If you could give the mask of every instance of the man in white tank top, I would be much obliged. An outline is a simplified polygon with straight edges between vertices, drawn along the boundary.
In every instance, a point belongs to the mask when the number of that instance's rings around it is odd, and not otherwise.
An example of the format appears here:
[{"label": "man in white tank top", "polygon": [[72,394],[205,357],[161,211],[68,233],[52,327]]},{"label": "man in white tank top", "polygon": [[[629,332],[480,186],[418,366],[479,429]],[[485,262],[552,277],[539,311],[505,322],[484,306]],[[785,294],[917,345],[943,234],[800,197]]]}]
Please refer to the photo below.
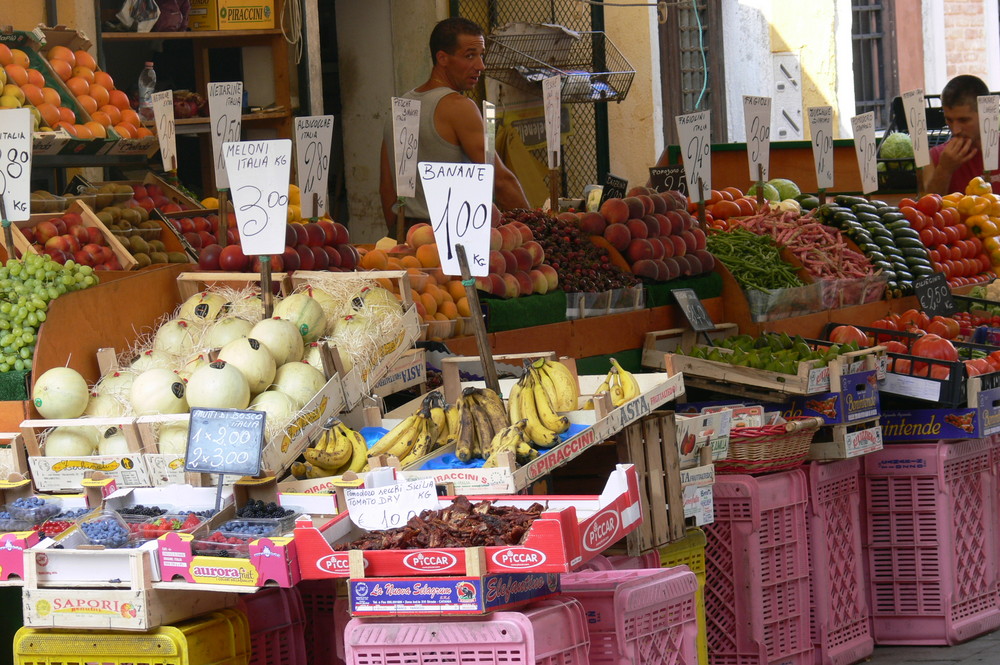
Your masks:
[{"label": "man in white tank top", "polygon": [[[473,100],[463,94],[476,86],[484,70],[485,39],[482,29],[474,22],[458,17],[443,20],[436,25],[430,37],[430,49],[433,65],[429,80],[401,96],[421,101],[420,131],[418,147],[418,161],[463,162],[483,163],[485,159],[484,126],[479,108]],[[499,157],[495,157],[494,194],[495,201],[501,209],[530,208],[520,183]],[[385,135],[381,150],[380,196],[389,234],[395,235],[397,200],[394,173],[388,151],[389,139]],[[430,221],[421,183],[418,178],[416,196],[406,201],[407,226],[422,221]],[[391,131],[391,122],[387,122],[386,135]]]}]

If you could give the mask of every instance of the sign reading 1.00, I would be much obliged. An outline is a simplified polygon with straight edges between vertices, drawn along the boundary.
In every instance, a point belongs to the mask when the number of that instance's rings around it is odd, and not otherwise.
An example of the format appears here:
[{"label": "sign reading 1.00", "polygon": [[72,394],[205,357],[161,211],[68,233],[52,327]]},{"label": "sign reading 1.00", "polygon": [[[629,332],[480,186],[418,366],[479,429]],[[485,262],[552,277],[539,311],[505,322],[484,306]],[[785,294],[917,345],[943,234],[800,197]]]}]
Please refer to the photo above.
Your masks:
[{"label": "sign reading 1.00", "polygon": [[265,412],[228,409],[207,409],[195,407],[191,411],[187,451],[185,461],[185,470],[190,472],[241,475],[255,475],[260,472],[261,452],[264,439]]},{"label": "sign reading 1.00", "polygon": [[455,246],[462,245],[466,252],[471,276],[486,276],[489,272],[488,268],[494,169],[493,165],[470,163],[453,163],[419,162],[418,171],[424,190],[443,273],[447,275],[460,275],[461,271]]}]

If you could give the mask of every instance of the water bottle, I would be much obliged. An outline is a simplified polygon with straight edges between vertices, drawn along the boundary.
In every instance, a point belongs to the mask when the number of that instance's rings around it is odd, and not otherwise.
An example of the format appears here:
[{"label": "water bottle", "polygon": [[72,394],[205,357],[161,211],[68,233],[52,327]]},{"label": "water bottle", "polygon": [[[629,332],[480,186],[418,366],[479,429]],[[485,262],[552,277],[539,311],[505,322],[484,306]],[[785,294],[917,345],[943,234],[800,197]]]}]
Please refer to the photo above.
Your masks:
[{"label": "water bottle", "polygon": [[153,68],[155,63],[150,62],[146,62],[144,70],[141,73],[138,80],[138,91],[139,107],[138,112],[141,120],[145,123],[154,123],[154,116],[152,108],[152,95],[155,90],[156,84],[156,74]]}]

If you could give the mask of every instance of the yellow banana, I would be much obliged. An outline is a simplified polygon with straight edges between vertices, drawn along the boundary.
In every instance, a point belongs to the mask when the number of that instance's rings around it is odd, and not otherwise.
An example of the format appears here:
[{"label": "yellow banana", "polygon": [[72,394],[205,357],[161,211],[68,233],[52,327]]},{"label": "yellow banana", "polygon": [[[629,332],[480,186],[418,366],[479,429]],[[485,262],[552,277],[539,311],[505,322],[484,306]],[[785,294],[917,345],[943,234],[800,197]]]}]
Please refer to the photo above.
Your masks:
[{"label": "yellow banana", "polygon": [[520,396],[521,416],[527,421],[525,431],[530,441],[536,445],[547,448],[558,442],[558,437],[556,432],[546,428],[539,418],[536,408],[533,386],[533,377],[529,376]]},{"label": "yellow banana", "polygon": [[537,379],[537,375],[533,374],[533,379],[535,379],[532,386],[536,411],[540,422],[548,429],[558,434],[566,431],[569,427],[569,420],[564,416],[560,416],[556,414],[552,407],[550,394]]},{"label": "yellow banana", "polygon": [[295,462],[291,465],[290,470],[291,474],[298,480],[302,480],[307,478],[306,474],[307,470],[306,464],[302,462]]},{"label": "yellow banana", "polygon": [[520,428],[516,425],[512,425],[505,428],[496,434],[491,442],[490,447],[491,451],[483,466],[486,467],[494,467],[499,466],[499,459],[501,454],[506,451],[516,455],[518,447],[518,444],[522,442]]},{"label": "yellow banana", "polygon": [[641,393],[641,389],[633,374],[622,368],[616,359],[611,358],[611,362],[614,368],[618,370],[618,375],[622,388],[624,397],[624,401],[628,401],[638,397]]},{"label": "yellow banana", "polygon": [[351,430],[352,445],[353,451],[348,470],[358,473],[362,470],[367,463],[368,453],[367,443],[363,436],[360,432]]},{"label": "yellow banana", "polygon": [[625,403],[626,401],[619,374],[615,369],[613,379],[612,379],[609,392],[610,394],[613,406],[617,407]]},{"label": "yellow banana", "polygon": [[400,440],[389,450],[389,454],[394,456],[399,460],[403,460],[413,449],[417,442],[421,437],[426,435],[428,421],[419,415],[415,415],[415,425],[410,431],[410,436]]},{"label": "yellow banana", "polygon": [[473,395],[476,402],[485,413],[491,424],[494,433],[498,432],[507,427],[511,422],[508,418],[507,413],[502,400],[499,395],[490,389],[483,389]]},{"label": "yellow banana", "polygon": [[551,381],[557,394],[553,398],[553,407],[558,413],[578,409],[579,387],[576,379],[568,367],[561,362],[544,359],[535,364],[536,368],[541,370]]},{"label": "yellow banana", "polygon": [[420,433],[416,439],[415,443],[407,457],[408,463],[412,462],[426,455],[431,449],[431,445],[435,439],[436,432],[435,428],[436,426],[429,413],[422,416],[425,422]]},{"label": "yellow banana", "polygon": [[330,477],[334,475],[333,473],[320,468],[307,462],[306,465],[306,477],[309,479],[314,479]]},{"label": "yellow banana", "polygon": [[507,405],[507,409],[510,423],[514,423],[523,419],[520,412],[520,394],[523,389],[520,381],[519,381],[513,385],[508,396]]},{"label": "yellow banana", "polygon": [[403,420],[381,438],[368,452],[369,457],[385,454],[391,449],[401,440],[412,436],[410,430],[417,425],[417,415],[415,414]]},{"label": "yellow banana", "polygon": [[471,411],[466,404],[464,399],[460,399],[458,404],[459,422],[458,428],[456,432],[456,455],[460,461],[467,462],[472,458],[472,447],[475,436],[475,428]]},{"label": "yellow banana", "polygon": [[460,413],[457,404],[449,404],[446,408],[445,412],[446,416],[446,435],[443,440],[439,437],[440,445],[454,444],[457,440],[457,432],[459,428],[459,423]]}]

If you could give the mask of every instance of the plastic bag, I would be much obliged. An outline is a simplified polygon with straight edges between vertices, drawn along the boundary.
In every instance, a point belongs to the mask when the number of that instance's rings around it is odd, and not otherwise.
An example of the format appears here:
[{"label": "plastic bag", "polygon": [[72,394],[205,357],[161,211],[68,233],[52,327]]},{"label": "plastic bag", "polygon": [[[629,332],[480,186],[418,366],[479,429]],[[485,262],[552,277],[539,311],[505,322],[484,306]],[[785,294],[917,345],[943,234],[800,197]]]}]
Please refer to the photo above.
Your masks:
[{"label": "plastic bag", "polygon": [[117,16],[122,25],[128,30],[134,30],[138,32],[149,32],[154,27],[160,16],[160,10],[155,0],[125,0]]},{"label": "plastic bag", "polygon": [[156,0],[160,12],[160,16],[153,29],[156,32],[169,32],[186,31],[188,26],[188,17],[190,10],[190,0]]}]

